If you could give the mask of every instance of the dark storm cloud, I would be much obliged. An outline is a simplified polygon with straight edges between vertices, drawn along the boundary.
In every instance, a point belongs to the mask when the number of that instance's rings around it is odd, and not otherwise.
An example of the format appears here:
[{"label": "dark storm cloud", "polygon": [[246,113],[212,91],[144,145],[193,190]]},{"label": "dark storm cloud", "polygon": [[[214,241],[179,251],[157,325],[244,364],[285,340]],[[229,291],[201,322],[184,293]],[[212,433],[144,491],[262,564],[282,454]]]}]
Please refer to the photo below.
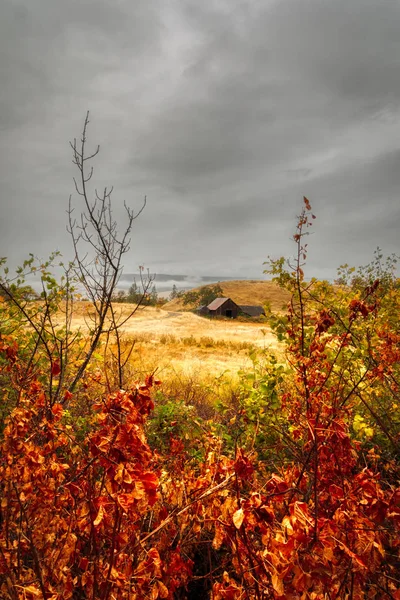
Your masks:
[{"label": "dark storm cloud", "polygon": [[68,253],[68,237],[65,232],[65,212],[73,178],[68,140],[78,135],[87,108],[91,109],[90,140],[103,144],[95,172],[98,187],[115,184],[115,214],[123,225],[122,200],[138,208],[145,193],[149,203],[135,226],[127,268],[131,273],[143,261],[154,271],[227,275],[261,274],[266,255],[291,254],[290,238],[303,194],[309,196],[318,217],[310,251],[310,275],[333,277],[336,266],[344,262],[367,263],[376,244],[389,253],[398,249],[400,130],[400,4],[393,0],[301,0],[203,0],[149,0],[144,3],[100,0],[8,0],[3,3],[0,24],[0,104],[1,198],[0,253],[18,259],[29,251],[46,254],[56,247]]}]

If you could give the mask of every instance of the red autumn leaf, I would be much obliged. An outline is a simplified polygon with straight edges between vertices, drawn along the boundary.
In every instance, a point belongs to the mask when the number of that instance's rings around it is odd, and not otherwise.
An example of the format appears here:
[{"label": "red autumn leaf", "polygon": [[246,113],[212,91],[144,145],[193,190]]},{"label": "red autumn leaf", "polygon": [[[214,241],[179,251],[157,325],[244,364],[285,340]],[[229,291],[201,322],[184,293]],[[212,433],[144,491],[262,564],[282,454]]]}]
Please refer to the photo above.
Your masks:
[{"label": "red autumn leaf", "polygon": [[17,356],[18,347],[16,343],[15,341],[13,345],[4,346],[7,358],[12,364],[16,362]]},{"label": "red autumn leaf", "polygon": [[331,484],[329,487],[329,491],[333,499],[340,499],[344,497],[343,489],[338,486],[334,484]]},{"label": "red autumn leaf", "polygon": [[316,327],[316,332],[320,334],[326,332],[335,322],[335,320],[329,312],[325,310],[324,310],[320,312]]},{"label": "red autumn leaf", "polygon": [[235,463],[235,470],[238,476],[245,480],[250,478],[254,471],[254,468],[251,462],[245,455],[242,449],[238,448],[237,455]]},{"label": "red autumn leaf", "polygon": [[269,481],[265,485],[266,490],[273,495],[278,495],[282,493],[286,493],[288,490],[288,486],[284,479],[275,474],[273,474]]},{"label": "red autumn leaf", "polygon": [[170,441],[170,451],[171,455],[175,455],[182,454],[184,450],[184,442],[180,439],[171,436]]},{"label": "red autumn leaf", "polygon": [[141,481],[144,487],[148,497],[149,504],[152,505],[154,504],[157,498],[158,481],[158,477],[152,472],[146,472],[141,475]]},{"label": "red autumn leaf", "polygon": [[273,523],[275,516],[273,509],[267,506],[263,505],[258,509],[258,510],[264,521],[269,524]]},{"label": "red autumn leaf", "polygon": [[57,360],[52,363],[51,372],[53,376],[57,376],[61,373],[61,369],[60,364],[58,360]]},{"label": "red autumn leaf", "polygon": [[159,520],[162,521],[163,521],[168,517],[169,513],[166,507],[164,506],[160,509],[159,516]]}]

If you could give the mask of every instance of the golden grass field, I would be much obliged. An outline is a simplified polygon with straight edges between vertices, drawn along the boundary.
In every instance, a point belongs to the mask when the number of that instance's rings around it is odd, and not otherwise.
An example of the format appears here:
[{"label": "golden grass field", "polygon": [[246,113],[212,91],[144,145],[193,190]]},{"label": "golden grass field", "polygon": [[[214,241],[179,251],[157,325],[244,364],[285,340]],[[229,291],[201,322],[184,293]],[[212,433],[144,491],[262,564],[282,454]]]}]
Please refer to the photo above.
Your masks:
[{"label": "golden grass field", "polygon": [[[122,328],[125,341],[135,342],[132,358],[137,368],[143,371],[152,370],[157,367],[159,372],[171,370],[205,372],[216,375],[228,370],[233,373],[250,365],[249,351],[252,347],[261,348],[277,348],[277,343],[267,324],[203,318],[189,312],[174,312],[152,307],[138,309]],[[75,305],[72,325],[74,329],[80,327],[84,331],[90,324],[90,315],[94,312],[89,303],[80,302]],[[133,304],[113,305],[123,318],[134,308]]]},{"label": "golden grass field", "polygon": [[[238,371],[251,366],[249,351],[253,348],[278,350],[278,344],[267,323],[254,322],[250,320],[208,319],[182,309],[182,302],[174,301],[162,308],[140,307],[123,327],[124,340],[128,343],[136,342],[131,357],[135,370],[142,372],[157,370],[161,377],[178,373],[187,375],[197,374],[203,378],[207,376],[217,376],[228,372],[230,377],[235,377]],[[288,298],[285,292],[271,282],[243,281],[231,281],[221,283],[225,295],[242,304],[262,304],[269,301],[273,311],[281,310]],[[90,316],[94,310],[88,302],[77,302],[74,309],[73,320],[73,328],[81,327],[84,331],[90,324]],[[113,305],[122,318],[129,315],[135,306],[124,303]]]}]

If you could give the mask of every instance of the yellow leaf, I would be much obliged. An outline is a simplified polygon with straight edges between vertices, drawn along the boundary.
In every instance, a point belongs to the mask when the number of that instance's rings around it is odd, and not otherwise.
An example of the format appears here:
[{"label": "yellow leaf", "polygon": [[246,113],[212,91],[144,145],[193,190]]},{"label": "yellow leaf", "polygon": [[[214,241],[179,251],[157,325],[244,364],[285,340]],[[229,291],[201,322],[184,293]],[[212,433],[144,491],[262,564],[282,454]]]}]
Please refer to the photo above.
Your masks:
[{"label": "yellow leaf", "polygon": [[271,580],[274,590],[281,596],[285,595],[284,594],[284,587],[282,579],[281,579],[277,573],[276,573],[272,575]]},{"label": "yellow leaf", "polygon": [[287,535],[292,535],[293,533],[293,528],[292,524],[291,519],[289,516],[285,516],[282,521],[282,527],[284,528]]},{"label": "yellow leaf", "polygon": [[103,506],[100,506],[98,513],[94,522],[93,525],[96,527],[101,523],[104,517],[104,511]]},{"label": "yellow leaf", "polygon": [[240,529],[244,519],[244,512],[242,508],[240,508],[234,513],[232,519],[234,524],[237,529]]},{"label": "yellow leaf", "polygon": [[29,586],[22,588],[24,592],[25,593],[29,593],[37,597],[38,597],[42,596],[41,591],[32,585],[29,585]]},{"label": "yellow leaf", "polygon": [[138,500],[142,499],[145,495],[145,489],[143,483],[140,481],[136,481],[132,492],[132,496],[136,499]]}]

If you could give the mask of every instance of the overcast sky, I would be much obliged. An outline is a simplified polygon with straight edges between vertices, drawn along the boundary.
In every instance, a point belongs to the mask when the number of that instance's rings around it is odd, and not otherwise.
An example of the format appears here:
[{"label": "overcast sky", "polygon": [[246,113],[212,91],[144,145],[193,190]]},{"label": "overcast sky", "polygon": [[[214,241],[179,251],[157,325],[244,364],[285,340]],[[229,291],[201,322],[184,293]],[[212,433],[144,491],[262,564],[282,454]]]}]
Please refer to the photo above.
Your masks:
[{"label": "overcast sky", "polygon": [[[147,207],[135,224],[125,270],[133,273],[141,263],[158,273],[261,277],[266,256],[289,256],[295,251],[290,239],[304,194],[309,198],[317,217],[310,243],[308,275],[334,279],[337,267],[345,262],[356,265],[369,263],[377,246],[386,254],[400,253],[400,0],[2,0],[0,11],[0,256],[8,256],[11,264],[20,263],[30,251],[43,259],[56,248],[69,258],[72,250],[66,229],[68,198],[74,189],[69,141],[80,133],[86,111],[90,109],[89,144],[102,146],[94,165],[95,186],[114,185],[113,208],[123,227],[123,200],[137,210],[147,194]],[[79,211],[79,198],[72,198]]]}]

